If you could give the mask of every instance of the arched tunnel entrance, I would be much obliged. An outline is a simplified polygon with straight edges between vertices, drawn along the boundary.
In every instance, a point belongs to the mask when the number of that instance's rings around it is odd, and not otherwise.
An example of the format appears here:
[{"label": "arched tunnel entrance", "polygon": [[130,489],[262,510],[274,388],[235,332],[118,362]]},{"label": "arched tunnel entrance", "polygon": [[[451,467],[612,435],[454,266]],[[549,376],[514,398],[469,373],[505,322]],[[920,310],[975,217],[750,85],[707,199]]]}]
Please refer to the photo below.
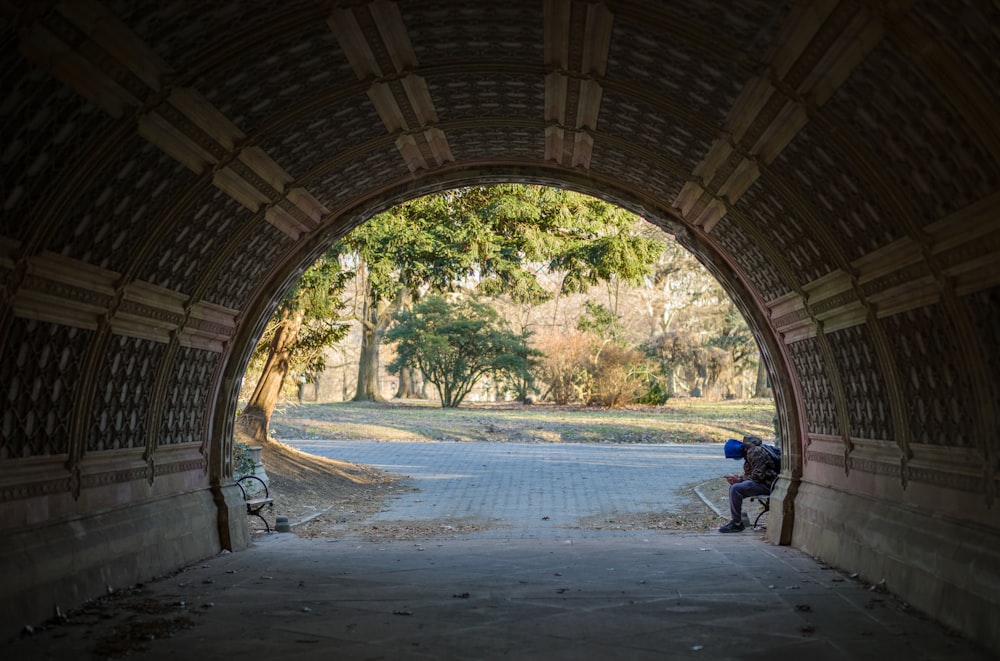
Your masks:
[{"label": "arched tunnel entrance", "polygon": [[1000,190],[996,9],[991,3],[877,2],[640,3],[546,0],[500,4],[377,0],[347,3],[47,3],[10,2],[0,9],[4,62],[0,115],[3,213],[0,217],[0,384],[0,507],[5,534],[4,621],[50,615],[57,594],[72,601],[248,542],[244,518],[232,479],[230,439],[238,383],[254,341],[280,296],[326,245],[378,210],[416,195],[468,183],[503,180],[567,186],[617,202],[669,230],[716,274],[749,320],[769,363],[789,466],[776,496],[770,538],[899,586],[909,602],[997,649],[1000,452],[996,431],[1000,399]]}]

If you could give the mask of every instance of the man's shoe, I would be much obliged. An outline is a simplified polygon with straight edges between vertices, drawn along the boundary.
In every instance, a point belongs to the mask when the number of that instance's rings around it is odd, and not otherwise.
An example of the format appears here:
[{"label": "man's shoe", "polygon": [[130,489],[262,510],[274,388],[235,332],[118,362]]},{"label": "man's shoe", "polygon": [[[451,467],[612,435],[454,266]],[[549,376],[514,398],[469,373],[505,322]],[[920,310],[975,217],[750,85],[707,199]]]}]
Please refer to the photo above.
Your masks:
[{"label": "man's shoe", "polygon": [[737,522],[733,521],[719,528],[719,533],[735,533],[744,531],[744,526],[741,522]]}]

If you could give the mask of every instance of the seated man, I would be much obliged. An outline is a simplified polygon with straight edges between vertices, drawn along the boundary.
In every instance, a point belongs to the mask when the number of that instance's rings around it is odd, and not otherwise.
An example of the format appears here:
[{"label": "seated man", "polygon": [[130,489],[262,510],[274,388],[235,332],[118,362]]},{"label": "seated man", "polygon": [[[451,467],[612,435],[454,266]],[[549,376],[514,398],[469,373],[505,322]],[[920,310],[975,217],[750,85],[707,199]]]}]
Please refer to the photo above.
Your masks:
[{"label": "seated man", "polygon": [[740,532],[744,530],[742,519],[742,503],[745,497],[770,494],[770,487],[778,473],[778,468],[770,453],[763,446],[763,440],[756,436],[745,436],[742,443],[734,439],[727,440],[724,448],[725,456],[732,459],[744,459],[743,475],[725,475],[729,485],[729,498],[731,514],[731,521],[718,530],[722,533]]}]

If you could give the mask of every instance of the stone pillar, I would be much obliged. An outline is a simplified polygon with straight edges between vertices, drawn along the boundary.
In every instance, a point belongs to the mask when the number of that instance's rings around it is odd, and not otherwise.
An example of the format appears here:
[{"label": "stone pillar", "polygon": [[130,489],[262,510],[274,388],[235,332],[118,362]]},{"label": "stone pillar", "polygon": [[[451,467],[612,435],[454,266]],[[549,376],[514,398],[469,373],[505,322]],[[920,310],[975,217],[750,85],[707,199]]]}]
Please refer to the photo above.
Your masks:
[{"label": "stone pillar", "polygon": [[247,519],[247,510],[241,489],[234,483],[226,486],[213,485],[211,491],[218,510],[218,525],[219,541],[222,548],[231,551],[238,551],[248,548],[250,544],[250,534]]}]

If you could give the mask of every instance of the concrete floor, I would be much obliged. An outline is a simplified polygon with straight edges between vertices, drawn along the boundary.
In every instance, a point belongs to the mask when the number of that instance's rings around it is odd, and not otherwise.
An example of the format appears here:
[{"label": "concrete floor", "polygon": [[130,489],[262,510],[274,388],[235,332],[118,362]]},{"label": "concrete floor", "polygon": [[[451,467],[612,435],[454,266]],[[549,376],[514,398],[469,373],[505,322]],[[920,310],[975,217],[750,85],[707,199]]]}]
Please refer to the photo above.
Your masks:
[{"label": "concrete floor", "polygon": [[260,659],[788,659],[988,659],[992,656],[913,612],[888,593],[877,591],[788,547],[773,547],[753,534],[732,535],[659,532],[644,533],[581,533],[555,538],[507,539],[495,532],[459,538],[431,538],[413,542],[374,542],[301,539],[292,533],[266,535],[247,551],[219,556],[170,576],[96,602],[71,618],[0,648],[0,656],[7,660],[113,658],[126,651],[129,658],[179,660],[251,658]]},{"label": "concrete floor", "polygon": [[548,659],[796,659],[957,660],[993,658],[990,654],[907,608],[886,589],[875,589],[792,548],[772,546],[754,532],[738,534],[589,530],[573,523],[598,512],[666,510],[680,483],[732,470],[717,447],[446,443],[442,444],[361,443],[307,449],[408,473],[419,491],[400,496],[371,521],[443,522],[450,517],[472,517],[498,524],[483,532],[432,536],[413,541],[364,541],[358,538],[302,539],[293,532],[258,536],[250,550],[222,554],[172,575],[115,592],[1,647],[0,660],[122,658],[180,661],[211,659]]}]

